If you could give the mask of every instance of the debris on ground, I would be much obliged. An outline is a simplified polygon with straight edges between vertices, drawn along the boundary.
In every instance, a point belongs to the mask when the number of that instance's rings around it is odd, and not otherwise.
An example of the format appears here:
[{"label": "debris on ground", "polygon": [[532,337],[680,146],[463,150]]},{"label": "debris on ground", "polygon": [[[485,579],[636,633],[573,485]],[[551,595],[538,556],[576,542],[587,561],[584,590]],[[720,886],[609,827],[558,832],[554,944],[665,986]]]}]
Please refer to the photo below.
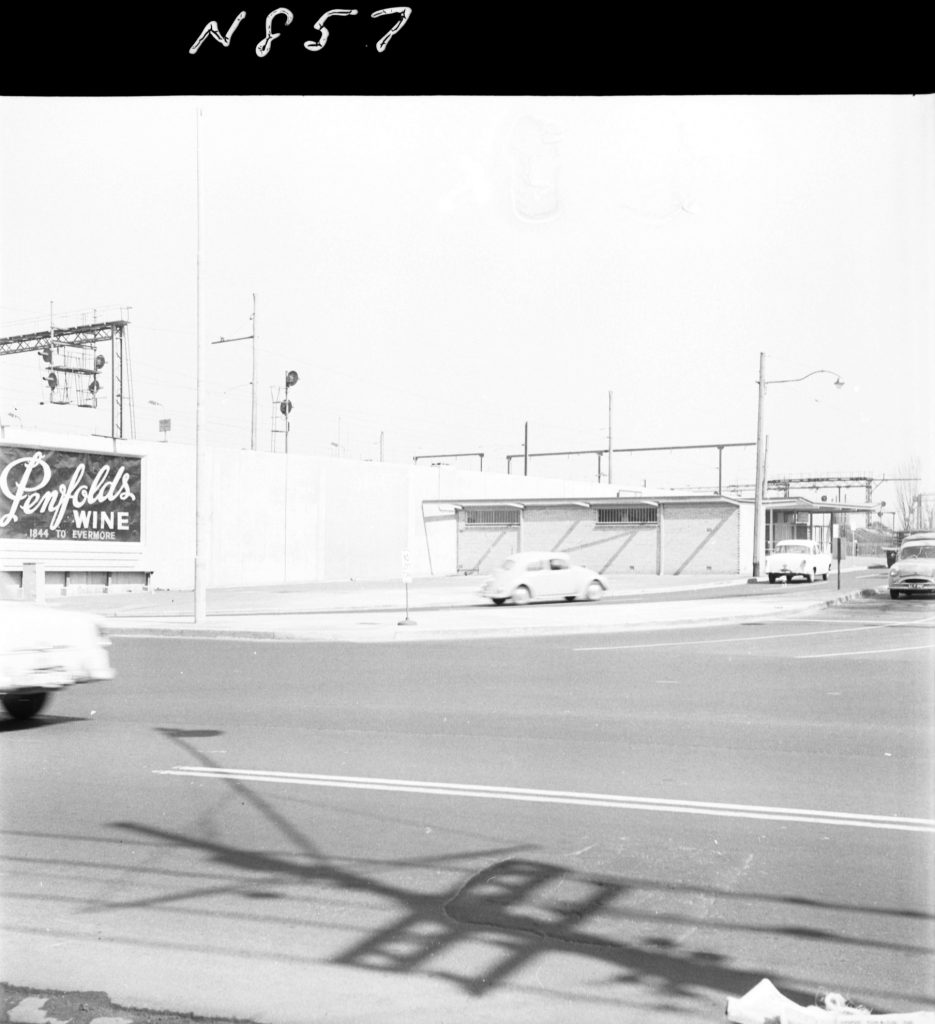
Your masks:
[{"label": "debris on ground", "polygon": [[740,998],[727,998],[726,1018],[734,1024],[935,1024],[935,1011],[922,1011],[876,1014],[866,1007],[850,1003],[842,994],[829,993],[820,1000],[820,1005],[803,1006],[786,997],[767,979],[763,979]]},{"label": "debris on ground", "polygon": [[114,1005],[105,991],[75,991],[65,992],[19,987],[0,982],[0,1021],[12,1024],[250,1024],[230,1018],[211,1018],[196,1016],[189,1013],[126,1008]]}]

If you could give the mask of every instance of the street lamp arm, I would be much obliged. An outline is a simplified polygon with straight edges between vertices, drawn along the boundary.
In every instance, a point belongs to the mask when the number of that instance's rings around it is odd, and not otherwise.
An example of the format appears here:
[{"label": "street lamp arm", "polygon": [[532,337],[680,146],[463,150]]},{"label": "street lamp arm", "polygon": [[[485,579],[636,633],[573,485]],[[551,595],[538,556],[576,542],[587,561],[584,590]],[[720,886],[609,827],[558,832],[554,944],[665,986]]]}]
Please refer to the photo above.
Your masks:
[{"label": "street lamp arm", "polygon": [[249,335],[233,338],[225,338],[223,337],[215,341],[210,343],[214,345],[218,344],[234,342],[242,340],[252,340],[254,335]]},{"label": "street lamp arm", "polygon": [[761,559],[765,551],[764,490],[766,483],[765,446],[765,408],[768,385],[773,384],[800,382],[819,374],[827,374],[835,376],[834,386],[839,389],[844,387],[844,381],[837,372],[826,369],[817,369],[798,378],[768,380],[766,376],[765,363],[766,355],[761,351],[759,363],[757,417],[756,462],[754,501],[753,541],[754,545],[752,582],[758,578],[760,569]]},{"label": "street lamp arm", "polygon": [[802,381],[812,376],[819,374],[829,374],[836,377],[835,386],[839,387],[844,385],[844,381],[837,372],[823,369],[818,369],[798,378],[770,380],[762,382],[765,384],[773,384],[797,382]]}]

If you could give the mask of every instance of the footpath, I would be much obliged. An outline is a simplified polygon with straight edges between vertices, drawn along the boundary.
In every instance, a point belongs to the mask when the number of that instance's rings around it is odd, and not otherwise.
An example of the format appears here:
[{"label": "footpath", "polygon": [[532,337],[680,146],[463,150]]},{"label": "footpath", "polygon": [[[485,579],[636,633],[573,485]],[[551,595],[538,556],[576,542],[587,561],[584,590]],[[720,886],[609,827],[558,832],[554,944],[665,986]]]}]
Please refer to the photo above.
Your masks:
[{"label": "footpath", "polygon": [[746,576],[712,574],[701,577],[622,575],[608,577],[609,590],[599,602],[563,601],[533,602],[524,606],[495,606],[481,595],[483,575],[416,578],[407,585],[397,580],[321,582],[207,590],[204,616],[196,623],[193,591],[160,591],[75,595],[47,598],[47,604],[92,612],[102,617],[109,633],[118,635],[373,642],[439,639],[470,636],[499,637],[562,633],[616,632],[634,628],[665,628],[688,624],[729,622],[751,616],[795,615],[843,601],[886,591],[886,569],[882,565],[848,562],[825,583],[799,581],[771,584],[764,578],[752,581]]}]

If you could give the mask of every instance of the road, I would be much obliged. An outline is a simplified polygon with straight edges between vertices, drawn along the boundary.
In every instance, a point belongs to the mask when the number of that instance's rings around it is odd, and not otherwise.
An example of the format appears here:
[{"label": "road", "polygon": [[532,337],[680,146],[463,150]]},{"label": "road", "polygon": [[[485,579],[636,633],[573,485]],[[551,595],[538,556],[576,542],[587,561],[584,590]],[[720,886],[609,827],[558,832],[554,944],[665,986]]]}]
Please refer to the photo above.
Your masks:
[{"label": "road", "polygon": [[34,724],[3,723],[3,948],[4,980],[42,988],[106,990],[116,1002],[275,1022],[354,1021],[694,1021],[723,1019],[724,1001],[766,977],[803,1004],[822,990],[837,990],[881,1012],[935,1007],[934,603],[886,598],[850,602],[804,618],[609,634],[388,644],[313,644],[216,639],[117,638],[113,653],[119,680],[66,691]]}]

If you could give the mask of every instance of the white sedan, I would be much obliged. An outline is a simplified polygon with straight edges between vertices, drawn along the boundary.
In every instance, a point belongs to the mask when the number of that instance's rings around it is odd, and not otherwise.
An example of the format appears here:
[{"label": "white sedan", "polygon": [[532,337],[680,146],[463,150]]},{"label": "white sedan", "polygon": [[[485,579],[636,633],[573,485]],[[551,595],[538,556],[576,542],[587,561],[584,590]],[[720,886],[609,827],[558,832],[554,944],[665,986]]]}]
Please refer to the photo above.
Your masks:
[{"label": "white sedan", "polygon": [[534,599],[598,600],[607,589],[607,583],[602,575],[591,569],[572,563],[566,554],[559,552],[519,552],[509,557],[492,575],[481,591],[481,595],[500,605],[509,600],[515,604],[525,604]]},{"label": "white sedan", "polygon": [[52,608],[18,599],[6,584],[0,579],[0,701],[10,716],[16,719],[27,719],[37,714],[45,704],[50,693],[73,684],[115,678],[108,652],[110,642],[104,634],[97,617],[81,612]]},{"label": "white sedan", "polygon": [[831,570],[832,558],[830,552],[822,550],[817,542],[809,540],[783,540],[776,543],[772,553],[765,558],[765,570],[770,583],[774,583],[782,576],[789,582],[795,576],[801,576],[811,583],[819,575],[826,581]]}]

